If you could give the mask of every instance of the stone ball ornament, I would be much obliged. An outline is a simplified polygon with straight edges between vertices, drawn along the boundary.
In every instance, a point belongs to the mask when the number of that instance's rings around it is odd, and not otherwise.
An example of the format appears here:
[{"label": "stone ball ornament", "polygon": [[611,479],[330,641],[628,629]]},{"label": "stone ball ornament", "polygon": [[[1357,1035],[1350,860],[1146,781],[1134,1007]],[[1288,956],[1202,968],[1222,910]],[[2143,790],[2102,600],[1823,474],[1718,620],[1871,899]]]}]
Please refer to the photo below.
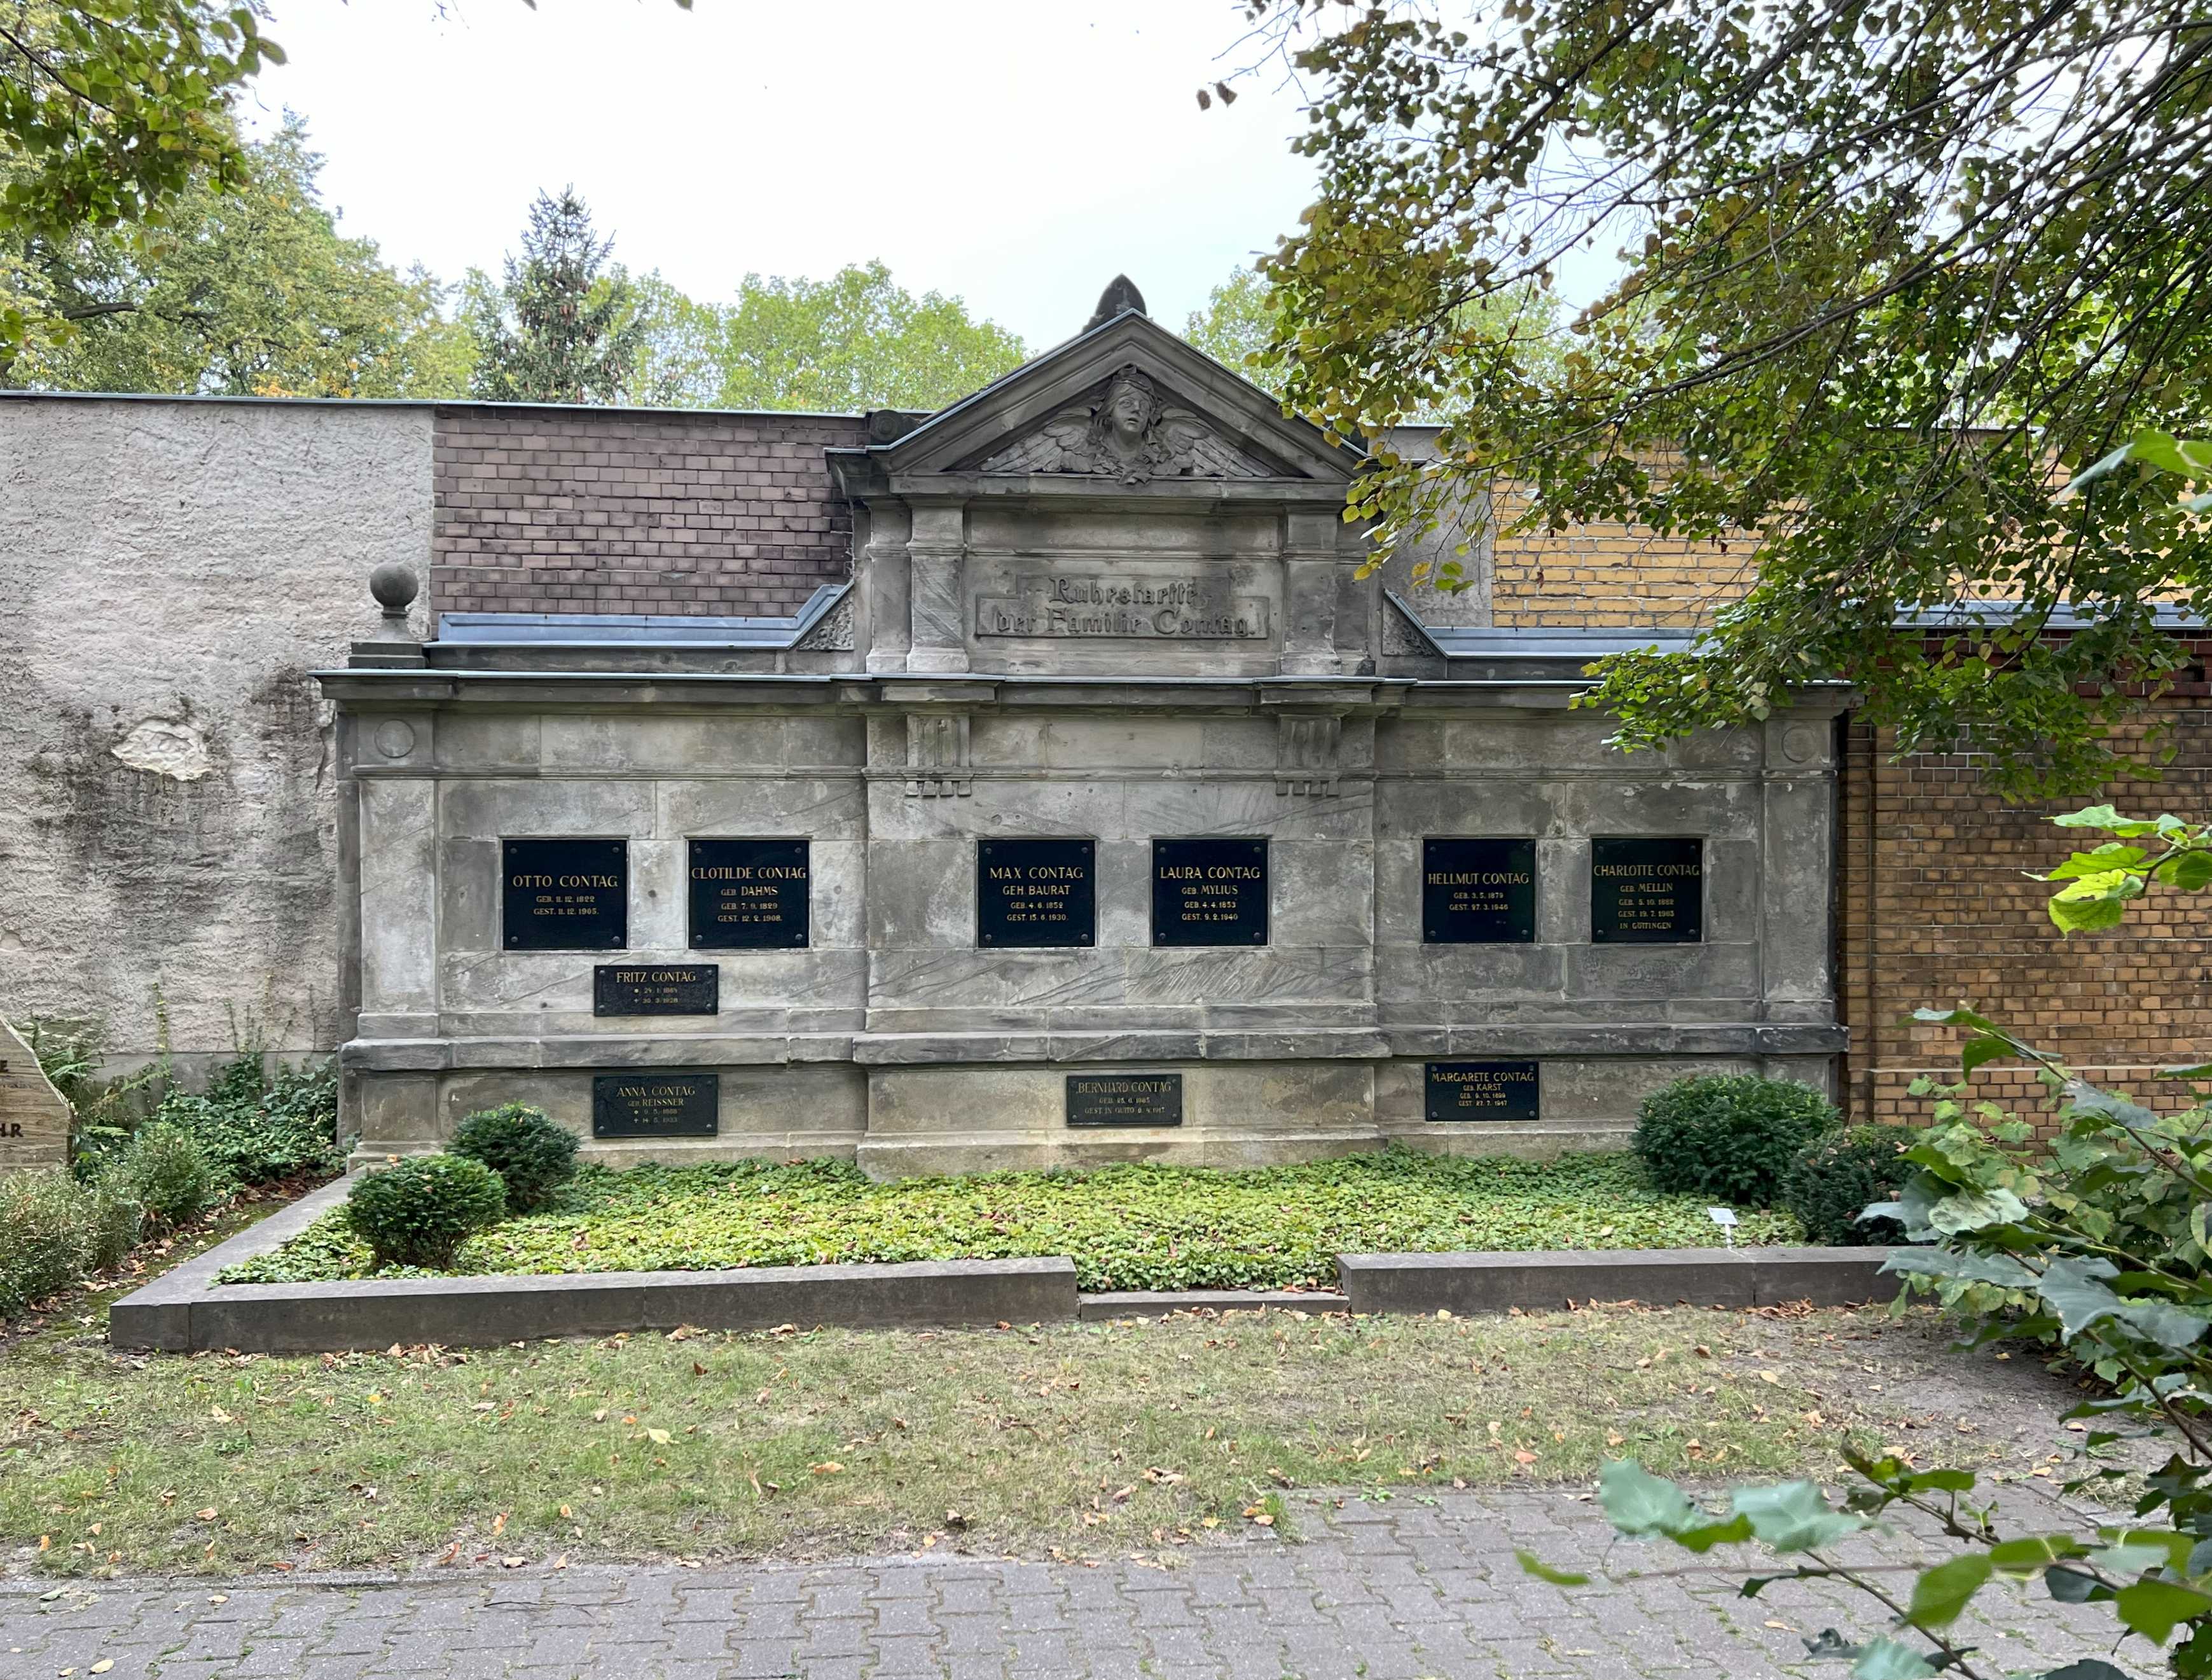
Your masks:
[{"label": "stone ball ornament", "polygon": [[369,575],[369,591],[387,618],[404,619],[419,591],[419,583],[414,568],[402,562],[388,561],[377,566]]}]

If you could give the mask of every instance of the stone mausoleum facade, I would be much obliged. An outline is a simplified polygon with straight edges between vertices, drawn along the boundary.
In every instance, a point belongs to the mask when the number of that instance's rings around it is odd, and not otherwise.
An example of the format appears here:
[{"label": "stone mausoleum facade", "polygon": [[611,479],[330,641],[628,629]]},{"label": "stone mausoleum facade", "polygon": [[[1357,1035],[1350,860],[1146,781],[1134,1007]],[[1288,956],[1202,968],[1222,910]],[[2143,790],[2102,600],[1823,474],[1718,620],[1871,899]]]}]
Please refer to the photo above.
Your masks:
[{"label": "stone mausoleum facade", "polygon": [[[1427,623],[1403,596],[1358,575],[1369,547],[1342,508],[1358,459],[1131,308],[937,415],[876,416],[865,437],[793,462],[807,490],[842,507],[851,566],[788,616],[445,610],[429,642],[375,639],[315,679],[336,707],[345,1091],[362,1159],[431,1147],[468,1111],[524,1100],[578,1129],[602,1159],[848,1155],[878,1175],[1147,1159],[1246,1165],[1407,1143],[1437,1150],[1546,1152],[1607,1141],[1654,1084],[1698,1068],[1786,1074],[1831,1089],[1840,1050],[1832,957],[1838,693],[1813,689],[1763,728],[1697,739],[1663,756],[1612,752],[1603,718],[1571,707],[1591,641]],[[379,579],[396,610],[409,581]]]}]

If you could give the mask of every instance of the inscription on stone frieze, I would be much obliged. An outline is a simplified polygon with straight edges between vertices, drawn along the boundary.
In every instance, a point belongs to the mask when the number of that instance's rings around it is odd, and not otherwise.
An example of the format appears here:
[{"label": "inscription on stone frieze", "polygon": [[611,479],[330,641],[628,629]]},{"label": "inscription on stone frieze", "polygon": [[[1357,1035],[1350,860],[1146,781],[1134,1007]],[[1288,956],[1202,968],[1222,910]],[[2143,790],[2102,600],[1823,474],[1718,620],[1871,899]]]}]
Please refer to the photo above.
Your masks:
[{"label": "inscription on stone frieze", "polygon": [[696,949],[793,949],[810,944],[810,844],[807,840],[699,838],[690,840],[688,872],[690,944]]},{"label": "inscription on stone frieze", "polygon": [[1592,940],[1602,943],[1693,943],[1701,941],[1703,902],[1702,840],[1692,838],[1641,839],[1600,839],[1592,841]]},{"label": "inscription on stone frieze", "polygon": [[1152,940],[1154,946],[1264,945],[1267,943],[1269,898],[1267,840],[1239,839],[1156,840],[1153,843]]},{"label": "inscription on stone frieze", "polygon": [[1232,594],[1223,581],[1205,578],[1056,573],[1020,575],[1012,595],[981,595],[975,603],[975,628],[978,636],[1188,640],[1259,640],[1270,635],[1270,602],[1263,597]]},{"label": "inscription on stone frieze", "polygon": [[1069,1126],[1180,1126],[1182,1123],[1182,1076],[1179,1073],[1159,1074],[1068,1075],[1066,1079],[1066,1119]]},{"label": "inscription on stone frieze", "polygon": [[594,1075],[593,1083],[592,1136],[596,1138],[624,1138],[716,1136],[719,1130],[719,1076],[712,1073],[648,1072]]},{"label": "inscription on stone frieze", "polygon": [[1534,1121],[1540,1118],[1539,1064],[1533,1060],[1430,1062],[1425,1064],[1425,1116],[1429,1122],[1474,1121]]},{"label": "inscription on stone frieze", "polygon": [[720,968],[713,965],[654,965],[611,964],[594,967],[594,1016],[712,1015],[718,1013]]},{"label": "inscription on stone frieze", "polygon": [[502,927],[504,949],[510,950],[574,950],[623,949],[627,943],[627,846],[622,840],[508,839],[502,841]]},{"label": "inscription on stone frieze", "polygon": [[1423,840],[1423,940],[1431,943],[1532,943],[1534,931],[1535,890],[1534,841],[1524,839],[1431,838]]},{"label": "inscription on stone frieze", "polygon": [[1095,940],[1095,842],[1089,840],[1036,839],[979,841],[977,891],[979,945],[989,949],[1091,946]]}]

